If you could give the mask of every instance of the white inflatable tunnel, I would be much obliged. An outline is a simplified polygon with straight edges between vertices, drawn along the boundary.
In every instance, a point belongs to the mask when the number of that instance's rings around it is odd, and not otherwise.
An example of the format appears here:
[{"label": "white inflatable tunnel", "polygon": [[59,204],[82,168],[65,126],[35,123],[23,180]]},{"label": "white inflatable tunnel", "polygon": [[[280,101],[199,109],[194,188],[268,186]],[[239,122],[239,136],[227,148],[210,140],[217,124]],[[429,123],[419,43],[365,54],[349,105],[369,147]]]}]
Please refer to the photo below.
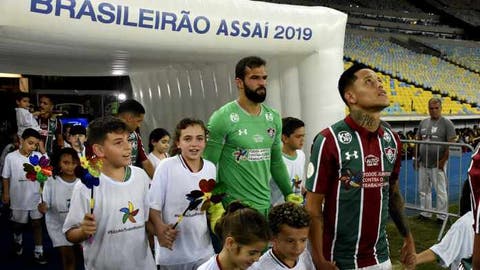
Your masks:
[{"label": "white inflatable tunnel", "polygon": [[281,115],[299,117],[305,121],[307,132],[306,145],[310,145],[315,133],[344,116],[344,106],[337,92],[337,81],[343,69],[343,48],[347,14],[328,8],[285,5],[243,0],[61,0],[1,0],[0,5],[0,72],[16,72],[25,74],[89,76],[110,75],[130,75],[134,98],[144,104],[147,112],[142,130],[145,140],[152,128],[163,127],[171,131],[180,118],[191,116],[207,121],[211,113],[225,103],[236,98],[237,90],[234,85],[234,66],[239,59],[246,56],[256,55],[266,59],[269,77],[267,89],[267,103],[279,111]]}]

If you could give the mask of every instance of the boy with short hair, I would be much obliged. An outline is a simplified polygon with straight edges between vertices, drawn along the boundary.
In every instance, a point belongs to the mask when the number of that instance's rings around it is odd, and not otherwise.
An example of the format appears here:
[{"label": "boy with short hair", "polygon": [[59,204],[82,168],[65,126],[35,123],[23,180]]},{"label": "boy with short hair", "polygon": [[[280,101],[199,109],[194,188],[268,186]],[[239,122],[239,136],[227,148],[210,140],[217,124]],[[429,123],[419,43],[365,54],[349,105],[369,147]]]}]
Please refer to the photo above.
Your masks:
[{"label": "boy with short hair", "polygon": [[23,168],[23,163],[30,163],[29,157],[33,155],[40,157],[46,153],[44,147],[40,146],[40,153],[35,151],[39,145],[41,138],[39,132],[30,128],[26,128],[21,136],[19,149],[7,155],[5,161],[2,174],[3,180],[3,186],[2,203],[9,204],[12,211],[12,217],[14,237],[14,247],[16,255],[22,255],[23,251],[23,247],[22,243],[23,239],[22,232],[25,225],[31,218],[35,245],[34,254],[34,260],[41,265],[47,263],[43,253],[42,238],[42,231],[41,218],[44,216],[38,211],[37,206],[40,200],[40,184],[36,181],[31,181],[26,178],[26,174]]},{"label": "boy with short hair", "polygon": [[85,269],[156,269],[155,263],[147,241],[146,225],[148,220],[149,210],[147,196],[150,180],[146,173],[138,167],[130,166],[131,145],[128,141],[128,133],[126,125],[120,119],[112,117],[97,118],[90,123],[87,134],[88,140],[96,157],[103,161],[98,186],[93,186],[93,195],[94,200],[93,213],[90,212],[90,200],[92,190],[80,182],[75,185],[72,196],[70,209],[63,227],[67,239],[73,243],[83,242]]},{"label": "boy with short hair", "polygon": [[[15,108],[16,114],[16,121],[18,129],[17,133],[19,138],[21,137],[23,133],[27,128],[31,128],[38,131],[41,130],[36,119],[30,111],[30,94],[23,92],[19,92],[16,96],[16,103],[17,107]],[[38,115],[38,112],[35,113]]]},{"label": "boy with short hair", "polygon": [[81,125],[75,125],[70,128],[67,140],[71,147],[72,148],[76,151],[77,151],[79,157],[85,157],[85,152],[86,132],[86,128]]},{"label": "boy with short hair", "polygon": [[252,266],[252,270],[268,269],[273,270],[291,269],[298,270],[306,270],[315,269],[310,254],[306,248],[308,237],[311,218],[303,206],[294,203],[288,202],[273,207],[269,213],[268,219],[270,228],[273,235],[272,244],[272,248],[262,255],[258,262]]},{"label": "boy with short hair", "polygon": [[[303,121],[297,118],[291,117],[286,117],[282,119],[282,134],[281,138],[282,142],[282,157],[289,174],[293,193],[300,195],[304,194],[305,166],[305,153],[301,150],[304,144],[305,132],[305,125]],[[270,181],[271,195],[271,204],[276,205],[284,202],[285,201],[280,190],[274,181]]]}]

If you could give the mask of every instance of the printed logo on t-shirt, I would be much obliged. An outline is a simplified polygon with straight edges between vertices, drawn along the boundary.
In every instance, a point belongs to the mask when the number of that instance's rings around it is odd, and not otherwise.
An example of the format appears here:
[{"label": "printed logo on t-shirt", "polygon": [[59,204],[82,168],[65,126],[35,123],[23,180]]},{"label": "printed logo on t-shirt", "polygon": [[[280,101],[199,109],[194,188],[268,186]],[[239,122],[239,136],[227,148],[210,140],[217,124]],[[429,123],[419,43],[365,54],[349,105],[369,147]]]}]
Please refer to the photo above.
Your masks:
[{"label": "printed logo on t-shirt", "polygon": [[267,121],[273,121],[273,114],[269,112],[265,114],[265,117]]},{"label": "printed logo on t-shirt", "polygon": [[362,185],[363,172],[354,173],[349,169],[348,168],[344,168],[341,172],[341,176],[339,179],[345,189],[356,188],[360,188]]},{"label": "printed logo on t-shirt", "polygon": [[267,134],[272,138],[275,136],[276,130],[273,128],[268,128],[267,130]]},{"label": "printed logo on t-shirt", "polygon": [[239,115],[236,113],[232,113],[231,112],[230,117],[231,122],[234,122],[235,123],[239,121],[240,119],[239,120]]},{"label": "printed logo on t-shirt", "polygon": [[130,200],[128,203],[128,207],[124,207],[119,210],[124,213],[123,215],[122,222],[125,223],[126,223],[127,219],[131,221],[129,222],[136,223],[136,221],[134,217],[138,214],[139,210],[139,209],[134,210],[134,206],[132,202]]},{"label": "printed logo on t-shirt", "polygon": [[351,133],[350,133],[346,131],[343,131],[339,132],[337,136],[338,136],[338,140],[343,144],[348,144],[352,141],[352,137]]},{"label": "printed logo on t-shirt", "polygon": [[368,167],[374,166],[378,166],[379,164],[380,159],[377,157],[371,154],[370,154],[365,157],[365,165]]},{"label": "printed logo on t-shirt", "polygon": [[247,150],[243,149],[238,149],[237,151],[233,152],[233,154],[235,158],[236,161],[239,162],[242,160],[246,160],[247,158]]}]

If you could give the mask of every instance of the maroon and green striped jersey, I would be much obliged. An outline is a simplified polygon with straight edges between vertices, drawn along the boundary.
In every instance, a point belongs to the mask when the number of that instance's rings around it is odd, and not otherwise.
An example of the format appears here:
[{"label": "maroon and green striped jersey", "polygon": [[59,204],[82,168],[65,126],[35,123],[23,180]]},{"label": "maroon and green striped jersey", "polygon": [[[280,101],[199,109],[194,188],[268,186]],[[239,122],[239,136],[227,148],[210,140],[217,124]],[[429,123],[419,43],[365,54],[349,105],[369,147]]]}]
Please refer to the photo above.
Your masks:
[{"label": "maroon and green striped jersey", "polygon": [[358,125],[349,116],[320,132],[314,142],[307,174],[306,188],[312,192],[325,195],[323,214],[324,220],[323,245],[323,253],[325,258],[335,262],[340,269],[353,269],[382,263],[389,259],[388,241],[385,229],[388,217],[389,186],[397,182],[401,159],[400,155],[401,145],[398,135],[387,126],[383,125],[375,132],[371,132]]}]

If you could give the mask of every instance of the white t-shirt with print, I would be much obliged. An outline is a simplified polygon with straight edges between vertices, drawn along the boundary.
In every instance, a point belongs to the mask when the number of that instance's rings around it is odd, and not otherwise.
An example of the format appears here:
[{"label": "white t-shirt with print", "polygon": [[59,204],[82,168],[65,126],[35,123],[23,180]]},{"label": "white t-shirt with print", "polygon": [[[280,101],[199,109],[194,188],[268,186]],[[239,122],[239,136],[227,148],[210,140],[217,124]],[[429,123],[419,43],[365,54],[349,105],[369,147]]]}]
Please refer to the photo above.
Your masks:
[{"label": "white t-shirt with print", "polygon": [[[100,185],[94,187],[94,195],[95,203],[93,212],[97,226],[96,233],[89,239],[82,243],[86,270],[99,269],[129,269],[156,269],[154,260],[148,244],[146,229],[146,223],[148,219],[149,209],[147,195],[150,179],[143,169],[130,165],[131,171],[130,178],[123,182],[116,181],[103,174],[100,175]],[[90,212],[90,201],[91,191],[82,182],[77,182],[74,188],[71,200],[71,206],[63,227],[63,233],[67,232],[70,228],[78,227],[83,220],[85,214]]]},{"label": "white t-shirt with print", "polygon": [[[215,179],[216,175],[216,170],[214,164],[207,160],[203,160],[203,168],[198,172],[191,172],[180,154],[163,160],[156,169],[154,175],[149,193],[150,207],[161,212],[163,221],[167,224],[175,224],[178,218],[188,206],[189,202],[185,195],[189,193],[193,190],[199,190],[199,183],[201,179]],[[182,221],[177,226],[179,233],[173,245],[173,251],[159,245],[158,241],[155,242],[156,263],[160,265],[169,265],[189,263],[212,256],[214,253],[210,238],[206,216],[206,211],[200,212],[201,203],[196,210],[188,211]]]},{"label": "white t-shirt with print", "polygon": [[207,261],[203,264],[196,269],[198,270],[221,270],[217,262],[217,258],[218,254],[215,254]]},{"label": "white t-shirt with print", "polygon": [[75,185],[80,179],[76,179],[72,182],[66,182],[59,176],[54,177],[49,177],[43,189],[43,200],[48,205],[48,209],[45,215],[45,221],[48,233],[52,241],[53,247],[66,246],[74,245],[67,240],[65,235],[62,230],[63,225],[69,210],[72,193]]},{"label": "white t-shirt with print", "polygon": [[[302,150],[298,149],[296,151],[296,157],[287,156],[282,152],[282,158],[289,174],[290,183],[292,188],[292,192],[298,195],[301,195],[301,190],[305,183],[305,165],[306,159],[305,154]],[[274,205],[280,204],[285,202],[284,197],[282,193],[275,182],[271,178],[270,182],[271,194],[271,204]],[[297,181],[300,181],[300,183],[296,184]]]},{"label": "white t-shirt with print", "polygon": [[[16,151],[9,153],[6,157],[2,175],[3,178],[9,178],[10,209],[14,210],[36,210],[40,199],[40,184],[36,181],[27,180],[23,164],[28,162],[30,165],[29,157],[22,155],[17,149]],[[40,158],[42,154],[34,151],[31,155],[35,155]]]}]

